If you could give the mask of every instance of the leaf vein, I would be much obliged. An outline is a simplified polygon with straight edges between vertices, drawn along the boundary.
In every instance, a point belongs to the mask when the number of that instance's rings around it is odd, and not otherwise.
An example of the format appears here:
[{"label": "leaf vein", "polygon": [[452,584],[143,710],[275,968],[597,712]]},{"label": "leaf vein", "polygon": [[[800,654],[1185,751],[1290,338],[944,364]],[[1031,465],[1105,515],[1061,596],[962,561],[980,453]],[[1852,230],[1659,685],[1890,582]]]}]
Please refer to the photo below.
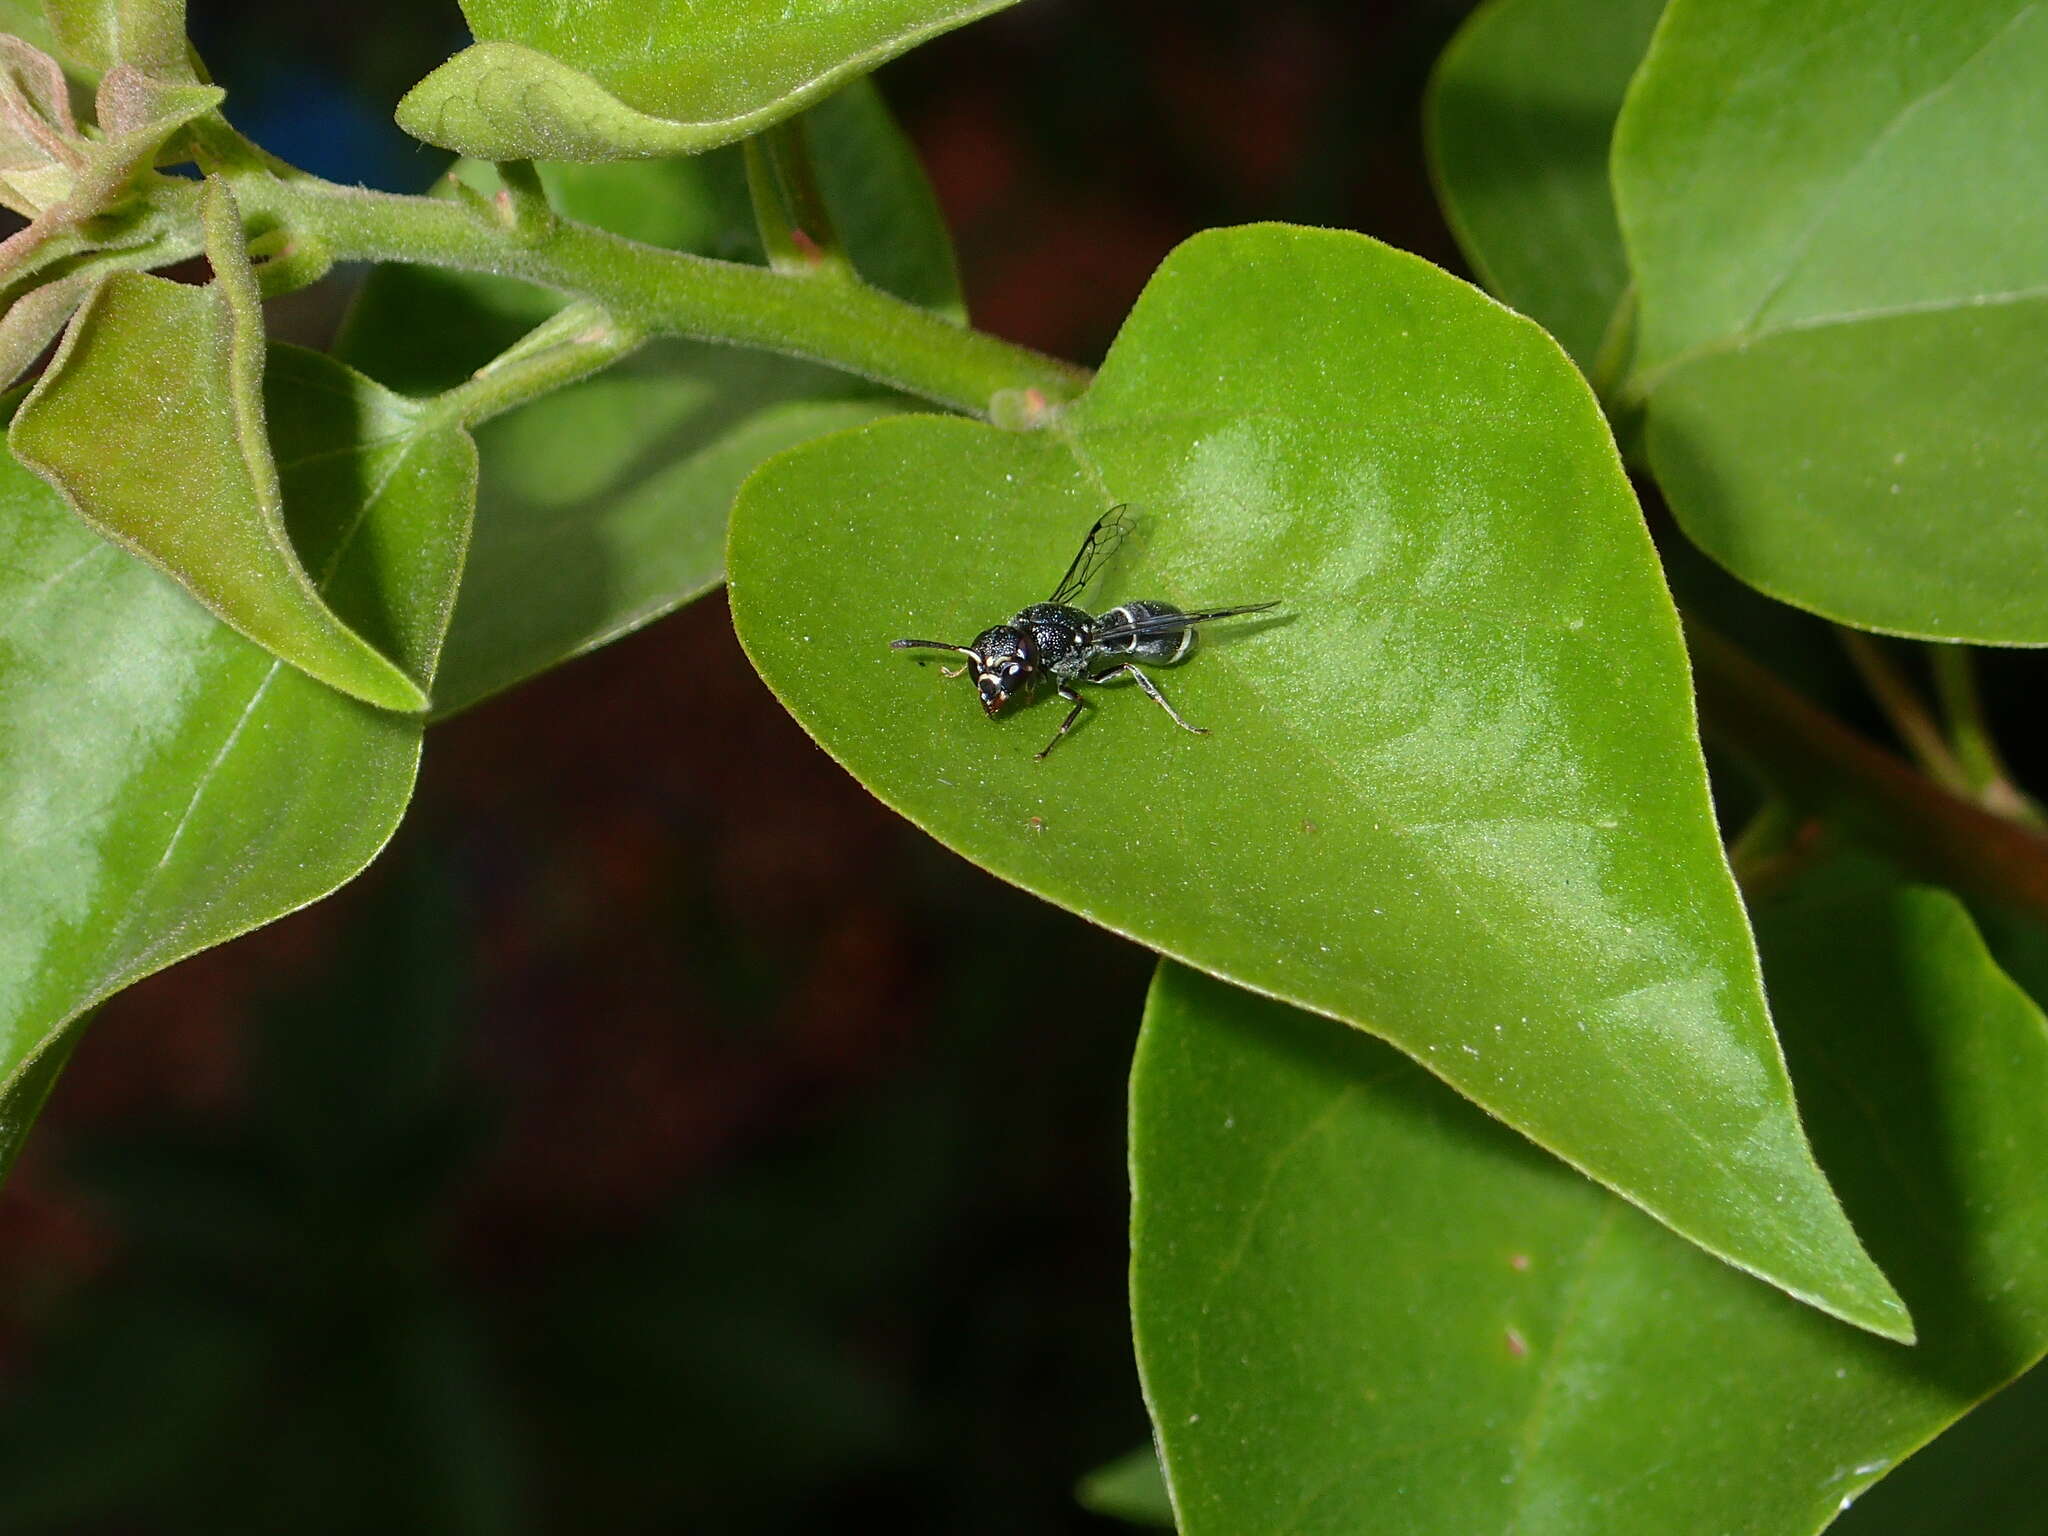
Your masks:
[{"label": "leaf vein", "polygon": [[1785,265],[1738,328],[1738,337],[1756,334],[1763,316],[1802,267],[1815,239],[1859,173],[1885,149],[1922,110],[1948,93],[1977,62],[1992,53],[2039,8],[2040,0],[2029,0],[1989,37],[1942,78],[1912,100],[1902,105],[1836,180],[1794,242]]}]

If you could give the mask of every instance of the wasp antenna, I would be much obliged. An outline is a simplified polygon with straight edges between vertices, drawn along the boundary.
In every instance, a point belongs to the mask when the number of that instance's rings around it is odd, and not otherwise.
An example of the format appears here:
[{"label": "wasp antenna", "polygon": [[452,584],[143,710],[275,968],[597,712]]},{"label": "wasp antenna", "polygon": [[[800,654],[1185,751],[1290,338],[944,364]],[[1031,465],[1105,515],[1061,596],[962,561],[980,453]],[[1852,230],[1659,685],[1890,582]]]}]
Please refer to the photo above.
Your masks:
[{"label": "wasp antenna", "polygon": [[980,660],[978,654],[970,648],[946,642],[906,638],[894,640],[889,644],[891,649],[908,649],[917,648],[947,651],[968,656]]}]

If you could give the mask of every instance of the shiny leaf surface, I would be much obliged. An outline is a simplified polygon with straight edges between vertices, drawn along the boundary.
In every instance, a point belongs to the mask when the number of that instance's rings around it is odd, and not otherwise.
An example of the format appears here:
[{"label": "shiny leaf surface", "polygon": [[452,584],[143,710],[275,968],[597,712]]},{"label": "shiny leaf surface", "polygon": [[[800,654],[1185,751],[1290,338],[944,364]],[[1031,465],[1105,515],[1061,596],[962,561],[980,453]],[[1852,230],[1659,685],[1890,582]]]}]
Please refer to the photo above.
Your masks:
[{"label": "shiny leaf surface", "polygon": [[[391,833],[409,795],[421,734],[420,718],[377,710],[308,677],[218,622],[176,583],[86,529],[48,486],[10,457],[0,460],[0,862],[8,871],[0,913],[0,1164],[12,1157],[84,1012],[127,983],[319,898],[360,871]],[[291,531],[336,609],[423,679],[430,677],[455,588],[474,487],[474,452],[465,435],[325,358],[279,348],[267,378],[268,414]]]},{"label": "shiny leaf surface", "polygon": [[465,0],[463,10],[478,41],[429,75],[399,104],[399,124],[419,139],[478,158],[584,160],[660,157],[701,152],[759,131],[932,36],[1003,8],[1013,0],[727,0],[716,6],[657,6],[645,0],[582,0],[566,7],[551,0]]},{"label": "shiny leaf surface", "polygon": [[1629,389],[1648,403],[1650,461],[1687,533],[1745,582],[1841,622],[1929,638],[2048,644],[2048,519],[2041,499],[2048,445],[2040,414],[2040,340],[2048,324],[2048,100],[2048,12],[2023,0],[1894,0],[1858,7],[1762,0],[1673,0],[1617,125],[1613,165],[1618,204],[1640,295],[1638,372]]},{"label": "shiny leaf surface", "polygon": [[1140,1361],[1184,1532],[1607,1533],[1705,1530],[1806,1536],[1962,1411],[2040,1358],[2048,1340],[2048,1042],[2041,1013],[1994,967],[1959,903],[1933,890],[1884,887],[1802,899],[1760,919],[1765,964],[1809,1129],[1854,1218],[1914,1311],[1921,1343],[1910,1349],[1843,1327],[1741,1278],[1522,1144],[1378,1043],[1167,964],[1155,984],[1133,1078],[1134,1301]]},{"label": "shiny leaf surface", "polygon": [[[1758,983],[1753,946],[1714,833],[1676,622],[1614,448],[1585,384],[1544,332],[1427,264],[1354,235],[1261,226],[1197,236],[1156,273],[1091,389],[1051,430],[1023,433],[941,418],[895,420],[825,439],[771,459],[740,493],[729,551],[734,623],[761,674],[806,728],[880,798],[993,872],[1174,957],[1382,1035],[1490,1110],[1716,1253],[1866,1327],[1902,1333],[1904,1312],[1856,1243],[1804,1145]],[[1208,737],[1186,736],[1131,687],[1094,689],[1090,718],[1041,763],[1057,705],[984,719],[971,686],[888,646],[901,635],[963,643],[1051,589],[1089,523],[1116,502],[1133,504],[1141,530],[1089,599],[1163,598],[1185,607],[1279,600],[1279,615],[1215,628],[1187,664],[1160,675],[1167,695]],[[1025,963],[990,936],[990,964]]]}]

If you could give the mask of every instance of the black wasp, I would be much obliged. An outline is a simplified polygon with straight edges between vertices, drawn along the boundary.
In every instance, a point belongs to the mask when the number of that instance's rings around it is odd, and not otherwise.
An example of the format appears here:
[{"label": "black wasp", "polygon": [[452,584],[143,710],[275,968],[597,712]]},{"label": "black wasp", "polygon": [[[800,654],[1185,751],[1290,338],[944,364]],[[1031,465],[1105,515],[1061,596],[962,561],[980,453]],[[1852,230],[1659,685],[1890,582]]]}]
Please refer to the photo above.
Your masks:
[{"label": "black wasp", "polygon": [[1105,513],[1090,530],[1064,577],[1046,602],[1025,607],[1008,622],[986,629],[968,646],[918,639],[895,639],[891,648],[946,650],[969,658],[960,668],[943,670],[951,678],[973,670],[983,709],[993,719],[1014,699],[1027,700],[1048,680],[1055,681],[1057,694],[1073,704],[1052,740],[1035,758],[1043,760],[1088,706],[1073,684],[1105,684],[1128,676],[1185,731],[1208,734],[1182,718],[1137,663],[1169,667],[1185,659],[1194,646],[1196,625],[1215,620],[1269,610],[1278,604],[1271,602],[1186,612],[1162,601],[1130,601],[1095,617],[1072,604],[1126,539],[1132,525],[1122,504]]}]

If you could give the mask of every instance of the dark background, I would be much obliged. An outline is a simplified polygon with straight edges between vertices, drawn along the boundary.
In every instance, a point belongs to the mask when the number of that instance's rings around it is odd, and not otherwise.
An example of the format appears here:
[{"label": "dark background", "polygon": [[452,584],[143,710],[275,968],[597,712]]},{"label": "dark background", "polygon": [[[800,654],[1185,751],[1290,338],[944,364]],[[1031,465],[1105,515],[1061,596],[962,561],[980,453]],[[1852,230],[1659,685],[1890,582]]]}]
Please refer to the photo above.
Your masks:
[{"label": "dark background", "polygon": [[[1074,1503],[1074,1480],[1146,1438],[1126,1325],[1122,1086],[1150,957],[971,869],[883,810],[813,747],[752,677],[717,597],[434,730],[408,824],[366,877],[319,906],[131,988],[94,1023],[0,1202],[0,1531],[786,1532],[875,1520],[901,1532],[1060,1533],[1117,1529]],[[984,329],[1093,362],[1160,258],[1198,228],[1262,218],[1354,227],[1462,271],[1425,175],[1419,111],[1426,72],[1467,7],[1459,1],[1033,0],[888,65],[879,78],[923,151],[957,236],[971,309]],[[390,124],[396,97],[465,40],[452,0],[270,5],[192,0],[194,31],[237,122],[268,147],[326,176],[421,189],[445,163]],[[1029,939],[1023,964],[998,972],[969,936],[993,922]],[[338,311],[338,288],[292,313],[314,332]],[[1993,692],[2030,687],[2031,674],[2003,666]],[[1851,697],[1831,660],[1818,686]]]}]

